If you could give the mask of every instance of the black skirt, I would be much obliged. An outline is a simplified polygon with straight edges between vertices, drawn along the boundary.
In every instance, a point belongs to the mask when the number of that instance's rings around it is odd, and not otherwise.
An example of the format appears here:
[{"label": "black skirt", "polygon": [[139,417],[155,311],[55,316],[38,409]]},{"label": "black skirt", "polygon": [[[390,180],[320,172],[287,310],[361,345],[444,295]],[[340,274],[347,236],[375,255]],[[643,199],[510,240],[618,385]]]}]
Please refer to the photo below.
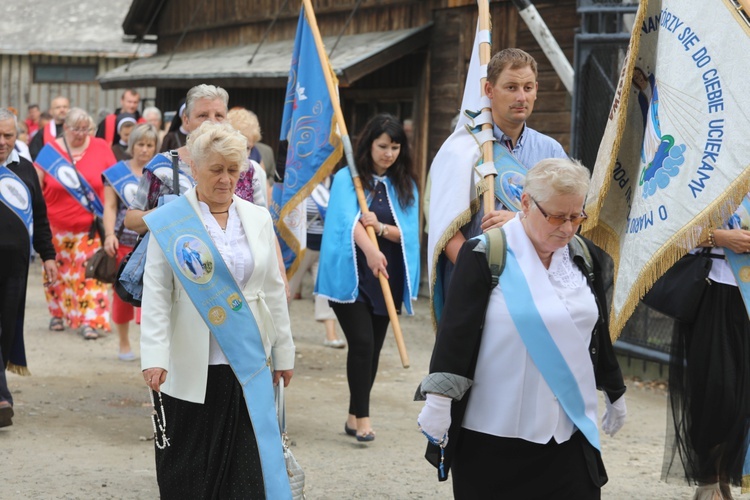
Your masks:
[{"label": "black skirt", "polygon": [[453,490],[455,499],[514,498],[528,500],[557,498],[562,499],[595,500],[600,499],[601,487],[607,480],[599,452],[591,446],[581,432],[575,432],[570,440],[559,444],[552,440],[546,444],[538,444],[515,438],[503,438],[462,428],[451,467],[453,478]]},{"label": "black skirt", "polygon": [[156,448],[156,470],[161,499],[265,498],[262,470],[257,444],[241,386],[229,365],[210,365],[208,371],[208,377],[205,404],[192,403],[162,394],[166,421],[166,434],[171,445],[162,450]]},{"label": "black skirt", "polygon": [[720,479],[737,486],[741,484],[743,462],[747,448],[748,422],[750,418],[750,322],[738,287],[712,282],[700,305],[696,321],[691,324],[676,322],[673,335],[669,380],[670,399],[666,446],[662,475],[663,479],[682,477],[689,482],[715,482]]}]

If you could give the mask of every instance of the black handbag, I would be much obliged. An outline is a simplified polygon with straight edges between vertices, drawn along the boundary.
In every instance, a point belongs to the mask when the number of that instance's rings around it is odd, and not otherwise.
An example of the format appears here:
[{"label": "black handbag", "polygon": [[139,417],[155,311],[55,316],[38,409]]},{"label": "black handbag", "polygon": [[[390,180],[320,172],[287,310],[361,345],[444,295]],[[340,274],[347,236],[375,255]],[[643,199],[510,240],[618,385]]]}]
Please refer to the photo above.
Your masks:
[{"label": "black handbag", "polygon": [[[104,235],[103,223],[99,217],[96,216],[89,231],[89,239],[93,239],[98,233],[101,243],[101,247],[85,262],[85,278],[90,279],[95,279],[103,283],[111,284],[115,282],[118,269],[116,256],[109,256],[104,249]],[[121,227],[116,236],[119,239],[122,233],[123,228]]]},{"label": "black handbag", "polygon": [[646,295],[642,298],[642,302],[651,308],[678,321],[690,323],[695,321],[700,303],[706,290],[712,284],[708,278],[712,265],[712,256],[709,249],[705,249],[697,254],[687,254],[680,259],[660,277]]}]

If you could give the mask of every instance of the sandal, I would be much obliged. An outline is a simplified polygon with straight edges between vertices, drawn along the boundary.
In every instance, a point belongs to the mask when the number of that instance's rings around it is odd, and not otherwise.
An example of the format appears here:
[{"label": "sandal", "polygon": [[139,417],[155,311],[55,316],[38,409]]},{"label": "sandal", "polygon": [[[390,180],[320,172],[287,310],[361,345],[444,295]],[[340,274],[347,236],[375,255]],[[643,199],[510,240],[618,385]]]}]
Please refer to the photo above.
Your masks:
[{"label": "sandal", "polygon": [[52,331],[58,332],[66,330],[65,329],[65,325],[64,327],[63,319],[58,317],[52,317],[50,320],[49,326],[49,330]]},{"label": "sandal", "polygon": [[83,326],[78,331],[79,335],[83,337],[86,340],[95,340],[99,338],[99,335],[95,329],[89,326]]}]

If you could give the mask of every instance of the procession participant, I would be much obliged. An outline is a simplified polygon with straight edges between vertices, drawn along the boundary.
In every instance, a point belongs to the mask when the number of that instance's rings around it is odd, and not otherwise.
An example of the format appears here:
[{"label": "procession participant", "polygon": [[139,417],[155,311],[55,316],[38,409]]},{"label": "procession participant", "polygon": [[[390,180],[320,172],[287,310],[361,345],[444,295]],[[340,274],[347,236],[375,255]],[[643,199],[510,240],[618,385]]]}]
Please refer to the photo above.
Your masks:
[{"label": "procession participant", "polygon": [[694,498],[698,500],[732,499],[731,485],[740,486],[746,481],[744,465],[748,451],[748,420],[750,416],[750,396],[747,391],[750,381],[750,322],[740,288],[742,280],[738,280],[730,260],[742,260],[750,250],[750,194],[747,194],[739,207],[723,226],[709,231],[709,238],[701,246],[710,247],[712,264],[708,278],[711,283],[699,303],[696,318],[691,322],[675,320],[671,345],[669,380],[670,422],[668,426],[662,477],[682,476],[691,484],[699,484]]},{"label": "procession participant", "polygon": [[14,149],[16,139],[17,123],[15,115],[5,109],[0,108],[0,187],[0,234],[4,235],[0,242],[0,260],[3,264],[0,268],[0,427],[12,425],[13,409],[13,399],[8,387],[5,373],[6,369],[22,374],[28,374],[23,333],[26,293],[31,247],[41,256],[47,285],[57,280],[57,268],[46,206],[36,172],[31,162],[20,157]]},{"label": "procession participant", "polygon": [[129,160],[131,157],[128,151],[128,139],[137,122],[135,115],[127,113],[122,113],[117,116],[116,123],[116,129],[119,136],[119,141],[112,145],[112,150],[117,161],[122,161]]},{"label": "procession participant", "polygon": [[63,331],[65,323],[72,328],[79,328],[79,334],[86,340],[99,338],[98,329],[109,331],[109,302],[106,286],[97,280],[85,278],[85,263],[101,246],[95,221],[104,214],[102,201],[104,193],[101,173],[116,162],[110,146],[100,139],[89,135],[91,117],[81,108],[72,108],[66,117],[61,137],[48,144],[40,151],[35,163],[48,209],[48,215],[57,254],[60,281],[44,289],[51,318],[49,328],[54,331]]},{"label": "procession participant", "polygon": [[[155,446],[157,478],[162,498],[291,498],[290,487],[283,455],[273,396],[272,384],[288,384],[293,374],[295,350],[292,338],[284,288],[274,247],[275,234],[269,211],[233,195],[241,170],[247,168],[245,138],[228,124],[205,122],[188,137],[195,188],[145,217],[152,235],[149,239],[144,280],[143,321],[141,327],[141,352],[143,375],[157,405]],[[177,249],[187,248],[187,260]]]},{"label": "procession participant", "polygon": [[29,145],[30,154],[34,160],[45,145],[62,136],[63,132],[63,125],[66,117],[70,109],[70,102],[67,97],[58,96],[52,99],[49,111],[52,119],[37,132],[32,139]]},{"label": "procession participant", "polygon": [[185,146],[187,139],[188,131],[184,126],[184,117],[183,117],[186,107],[185,99],[182,99],[178,106],[178,110],[171,122],[168,130],[162,141],[160,152],[166,152],[172,150],[176,150]]},{"label": "procession participant", "polygon": [[120,108],[116,109],[114,113],[107,115],[99,124],[96,131],[96,137],[104,139],[108,144],[113,145],[119,144],[120,136],[117,130],[117,118],[122,114],[128,114],[133,115],[138,123],[142,123],[145,121],[141,117],[138,108],[140,101],[140,94],[134,89],[126,89],[121,96]]},{"label": "procession participant", "polygon": [[148,123],[154,126],[158,132],[158,139],[159,137],[158,145],[160,145],[164,138],[167,132],[163,128],[163,119],[162,114],[160,109],[154,106],[150,106],[143,110],[142,116],[146,123]]},{"label": "procession participant", "polygon": [[27,117],[25,121],[27,126],[27,130],[30,138],[34,136],[41,126],[39,122],[41,111],[38,104],[29,104],[27,110],[28,108]]},{"label": "procession participant", "polygon": [[[508,207],[496,197],[495,210],[485,215],[479,196],[483,183],[474,168],[481,157],[481,151],[470,132],[461,126],[447,141],[436,157],[430,170],[431,185],[430,200],[430,233],[428,237],[428,256],[433,284],[433,310],[438,318],[446,287],[450,278],[450,271],[459,251],[466,239],[476,236],[493,227],[498,227],[512,218],[518,207]],[[489,102],[495,142],[495,155],[502,155],[522,174],[541,160],[547,158],[567,158],[565,151],[557,141],[529,127],[526,122],[532,113],[537,97],[538,83],[537,63],[533,57],[521,49],[507,48],[495,54],[488,64],[484,93]],[[465,160],[467,147],[473,151],[469,161]],[[449,148],[455,139],[459,140],[457,147]],[[519,188],[513,195],[516,203],[520,192]],[[496,158],[496,165],[502,163]]]},{"label": "procession participant", "polygon": [[[583,208],[589,184],[589,171],[579,163],[565,159],[546,159],[528,171],[521,201],[522,211],[502,227],[506,247],[484,235],[468,240],[460,251],[439,326],[429,374],[420,385],[419,398],[427,400],[417,422],[431,444],[426,456],[439,470],[439,480],[446,480],[449,468],[453,473],[454,498],[597,499],[607,478],[601,458],[597,422],[597,387],[605,391],[606,411],[602,420],[602,430],[612,436],[622,427],[626,414],[623,378],[610,340],[601,266],[602,250],[575,234],[586,215]],[[492,258],[490,243],[504,254],[504,266]],[[490,262],[501,269],[493,280]]]},{"label": "procession participant", "polygon": [[[103,221],[105,232],[104,248],[108,255],[116,257],[118,267],[123,259],[137,243],[138,234],[124,227],[124,218],[145,166],[155,156],[158,139],[158,130],[150,124],[142,124],[135,127],[129,134],[127,154],[133,159],[119,162],[103,172],[105,188]],[[119,348],[118,359],[125,361],[135,360],[135,356],[131,349],[129,337],[129,323],[134,319],[139,323],[140,315],[131,304],[124,302],[115,292],[112,302],[111,319],[118,333],[119,339]]]},{"label": "procession participant", "polygon": [[[350,396],[345,432],[363,442],[372,441],[375,437],[370,418],[370,394],[377,372],[379,357],[390,320],[379,279],[381,272],[388,278],[396,310],[400,311],[402,302],[408,314],[413,314],[411,301],[416,300],[419,281],[419,245],[418,194],[407,140],[401,123],[392,115],[382,114],[372,118],[358,136],[355,154],[356,164],[369,204],[369,213],[361,214],[351,174],[348,169],[341,170],[334,176],[321,246],[315,293],[329,300],[349,345],[347,357],[347,374]],[[373,227],[378,237],[376,246],[365,231],[368,226]]]}]

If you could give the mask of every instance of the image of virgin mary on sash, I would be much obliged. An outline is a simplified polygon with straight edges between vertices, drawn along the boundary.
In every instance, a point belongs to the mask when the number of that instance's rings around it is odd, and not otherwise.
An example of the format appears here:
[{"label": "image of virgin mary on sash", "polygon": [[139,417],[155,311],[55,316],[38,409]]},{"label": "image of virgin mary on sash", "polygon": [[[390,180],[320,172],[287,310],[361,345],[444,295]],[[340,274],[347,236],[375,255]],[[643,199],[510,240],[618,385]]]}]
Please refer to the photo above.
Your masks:
[{"label": "image of virgin mary on sash", "polygon": [[125,162],[120,161],[103,172],[102,175],[115,191],[127,208],[132,208],[132,203],[136,196],[139,181]]},{"label": "image of virgin mary on sash", "polygon": [[47,144],[42,149],[34,162],[36,166],[40,168],[59,182],[67,191],[82,207],[96,216],[103,217],[103,204],[91,186],[77,171],[74,166],[55,149],[51,144]]},{"label": "image of virgin mary on sash", "polygon": [[176,239],[174,250],[174,257],[179,266],[180,270],[185,277],[198,284],[204,284],[211,280],[213,269],[213,260],[208,246],[196,236],[192,235],[184,235]]},{"label": "image of virgin mary on sash", "polygon": [[18,176],[4,165],[0,167],[0,201],[13,211],[12,212],[16,214],[27,229],[31,243],[33,244],[33,208],[31,202],[31,194],[27,186]]}]

